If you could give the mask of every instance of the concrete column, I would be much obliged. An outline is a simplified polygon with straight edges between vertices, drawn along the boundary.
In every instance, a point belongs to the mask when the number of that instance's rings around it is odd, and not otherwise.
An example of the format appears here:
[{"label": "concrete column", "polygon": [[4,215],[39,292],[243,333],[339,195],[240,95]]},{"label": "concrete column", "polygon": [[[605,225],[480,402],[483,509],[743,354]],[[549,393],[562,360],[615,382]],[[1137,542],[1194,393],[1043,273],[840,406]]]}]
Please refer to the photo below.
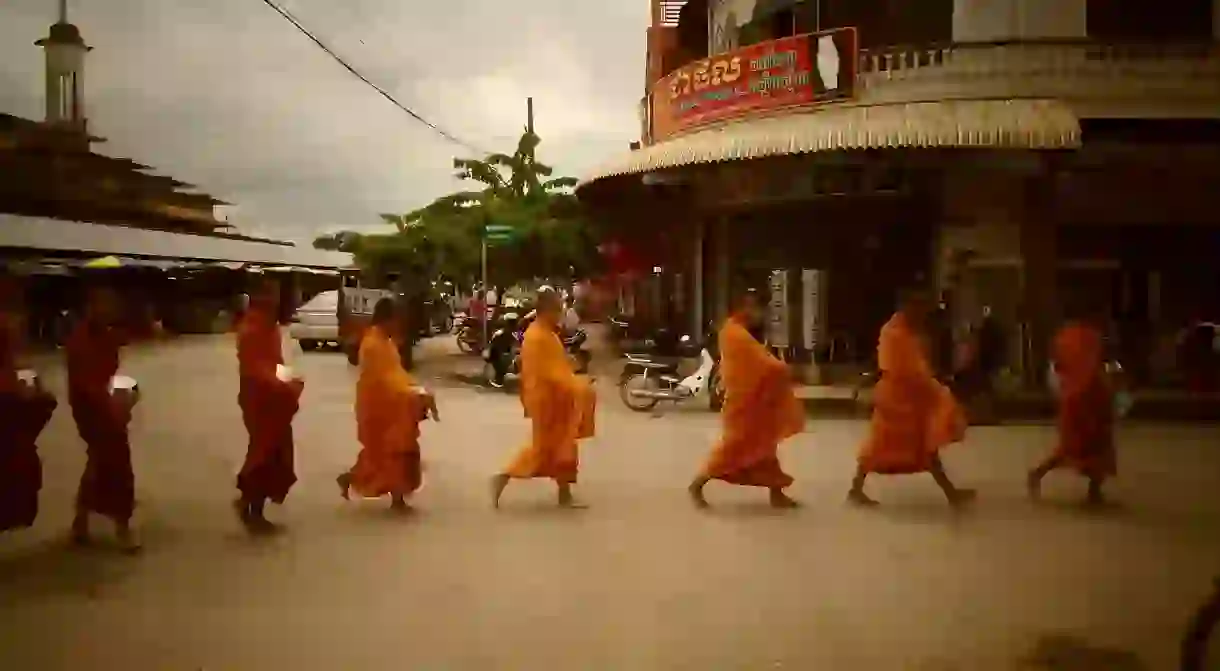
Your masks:
[{"label": "concrete column", "polygon": [[694,225],[693,263],[691,277],[692,331],[697,339],[702,339],[704,335],[704,324],[706,320],[704,316],[704,255],[706,232],[706,221],[702,218],[697,218]]},{"label": "concrete column", "polygon": [[1050,174],[1025,177],[1021,186],[1024,197],[1019,201],[1024,205],[1019,209],[1020,249],[1022,260],[1022,315],[1026,328],[1025,366],[1024,377],[1026,384],[1032,387],[1041,387],[1044,380],[1050,353],[1050,343],[1059,322],[1059,302],[1057,276],[1058,259],[1057,222],[1055,216],[1054,177]]},{"label": "concrete column", "polygon": [[717,324],[728,317],[730,306],[730,275],[729,222],[727,217],[718,217],[714,220],[713,241],[713,261],[712,270],[714,278],[714,286],[713,290],[714,302],[713,316]]}]

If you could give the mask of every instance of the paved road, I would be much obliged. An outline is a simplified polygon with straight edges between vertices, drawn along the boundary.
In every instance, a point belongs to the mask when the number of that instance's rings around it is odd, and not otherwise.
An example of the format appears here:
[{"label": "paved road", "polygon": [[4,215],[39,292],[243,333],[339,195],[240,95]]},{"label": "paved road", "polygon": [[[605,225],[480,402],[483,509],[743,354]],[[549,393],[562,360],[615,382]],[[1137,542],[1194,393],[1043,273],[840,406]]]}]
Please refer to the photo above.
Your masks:
[{"label": "paved road", "polygon": [[[1220,445],[1215,428],[1131,425],[1122,429],[1122,474],[1113,491],[1127,506],[1110,514],[1088,515],[1065,503],[1083,491],[1067,476],[1047,483],[1047,497],[1066,502],[1034,508],[1023,499],[1021,475],[1052,439],[1046,426],[978,429],[946,458],[957,479],[982,491],[977,509],[966,515],[950,514],[930,480],[908,478],[874,482],[870,491],[886,504],[876,512],[847,509],[841,503],[863,423],[819,420],[782,454],[798,481],[792,493],[808,505],[795,513],[772,513],[760,493],[711,485],[712,513],[693,511],[682,488],[717,431],[714,415],[680,409],[661,418],[629,414],[607,390],[597,438],[585,449],[580,492],[593,506],[581,512],[554,511],[545,483],[515,484],[499,514],[489,510],[485,480],[525,436],[526,427],[513,397],[456,386],[440,390],[444,421],[424,432],[428,479],[410,519],[392,518],[380,502],[342,503],[332,478],[353,460],[352,373],[339,355],[311,354],[299,360],[309,384],[297,426],[300,482],[285,507],[271,512],[291,530],[275,540],[254,541],[241,535],[228,507],[244,445],[235,399],[235,360],[228,340],[203,338],[129,355],[127,367],[146,391],[135,434],[137,485],[146,552],[137,558],[67,550],[63,539],[83,452],[62,410],[43,439],[46,483],[38,528],[0,537],[0,669],[234,670],[449,669],[831,669],[835,670],[1168,669],[1185,616],[1220,570]],[[1021,659],[1059,655],[1058,661],[1022,666]]]}]

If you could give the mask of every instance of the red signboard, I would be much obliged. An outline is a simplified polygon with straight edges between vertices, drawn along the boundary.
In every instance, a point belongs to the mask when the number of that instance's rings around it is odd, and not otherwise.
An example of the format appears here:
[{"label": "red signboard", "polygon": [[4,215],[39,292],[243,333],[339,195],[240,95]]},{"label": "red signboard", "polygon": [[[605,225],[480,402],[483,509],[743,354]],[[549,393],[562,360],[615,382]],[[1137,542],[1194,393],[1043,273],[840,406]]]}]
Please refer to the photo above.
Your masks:
[{"label": "red signboard", "polygon": [[678,131],[757,111],[849,98],[854,94],[858,48],[855,28],[846,28],[764,42],[689,64],[675,71],[658,82],[651,95],[651,135],[654,140],[660,140]]}]

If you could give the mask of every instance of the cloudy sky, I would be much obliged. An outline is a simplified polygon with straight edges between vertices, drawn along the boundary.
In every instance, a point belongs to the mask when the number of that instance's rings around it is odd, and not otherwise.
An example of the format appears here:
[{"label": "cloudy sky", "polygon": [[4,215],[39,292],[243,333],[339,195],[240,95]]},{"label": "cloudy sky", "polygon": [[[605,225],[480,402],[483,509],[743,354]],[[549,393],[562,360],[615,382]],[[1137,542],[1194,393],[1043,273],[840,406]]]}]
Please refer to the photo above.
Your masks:
[{"label": "cloudy sky", "polygon": [[[110,140],[98,150],[134,159],[238,204],[232,219],[243,231],[305,241],[327,230],[378,228],[377,212],[404,212],[454,189],[450,158],[470,153],[436,136],[348,73],[260,0],[70,0],[70,16],[91,46],[85,81],[90,130]],[[636,108],[642,90],[648,0],[279,0],[303,24],[364,75],[428,119],[479,149],[510,150],[524,125],[526,96],[534,96],[541,159],[576,177],[639,137]],[[0,0],[0,111],[40,120],[43,115],[42,51],[32,44],[55,18],[57,0]]]}]

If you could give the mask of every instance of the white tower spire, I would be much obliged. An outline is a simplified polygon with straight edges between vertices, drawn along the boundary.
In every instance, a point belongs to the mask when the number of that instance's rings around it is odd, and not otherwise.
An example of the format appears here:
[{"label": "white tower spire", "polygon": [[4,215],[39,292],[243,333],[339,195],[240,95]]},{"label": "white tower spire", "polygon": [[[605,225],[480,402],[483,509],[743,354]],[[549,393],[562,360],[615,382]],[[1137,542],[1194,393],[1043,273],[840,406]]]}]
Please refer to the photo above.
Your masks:
[{"label": "white tower spire", "polygon": [[58,22],[50,27],[48,36],[35,42],[45,50],[46,102],[46,123],[86,132],[86,110],[84,102],[84,76],[85,54],[92,49],[84,41],[77,27],[68,22],[68,0],[58,0]]}]

